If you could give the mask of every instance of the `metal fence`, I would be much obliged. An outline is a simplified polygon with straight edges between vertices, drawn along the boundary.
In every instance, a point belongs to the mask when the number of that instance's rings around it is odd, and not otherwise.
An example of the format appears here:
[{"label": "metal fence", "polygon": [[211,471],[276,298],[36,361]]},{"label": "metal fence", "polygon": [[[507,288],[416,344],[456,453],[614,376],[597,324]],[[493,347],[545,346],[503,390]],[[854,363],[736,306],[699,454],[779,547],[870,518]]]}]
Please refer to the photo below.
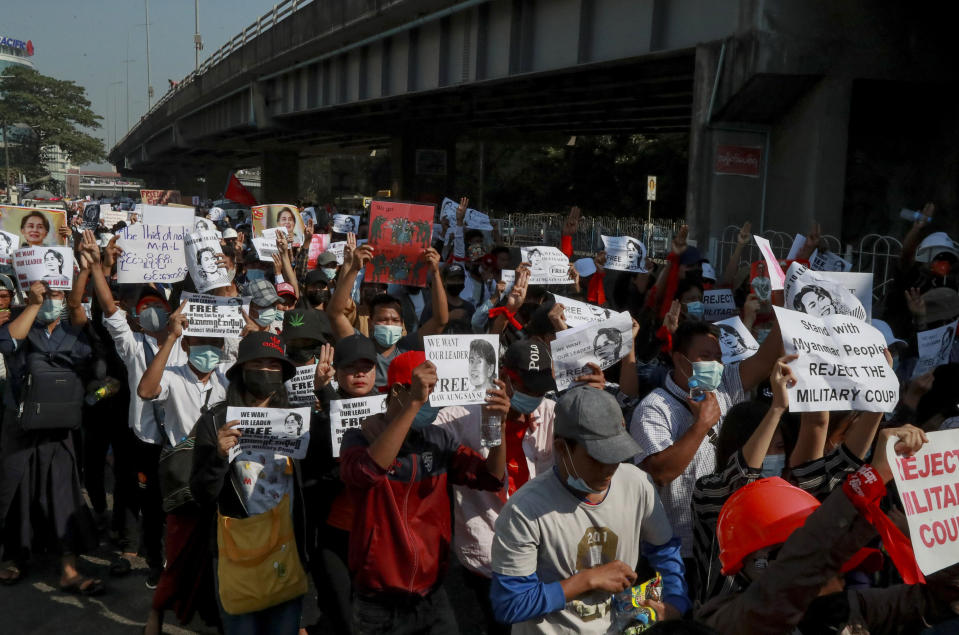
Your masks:
[{"label": "metal fence", "polygon": [[[902,243],[894,237],[875,234],[869,234],[861,239],[857,247],[849,243],[844,247],[837,237],[830,235],[823,235],[819,243],[826,249],[843,257],[853,264],[852,271],[873,273],[873,297],[876,302],[883,297],[896,269],[896,265],[902,253]],[[725,228],[720,239],[710,246],[710,253],[718,275],[722,274],[737,245],[738,226],[730,225]],[[778,258],[785,259],[794,240],[794,235],[773,230],[769,230],[760,235],[770,241],[771,248]],[[750,241],[743,249],[738,266],[746,265],[763,258],[754,242]]]},{"label": "metal fence", "polygon": [[[581,217],[576,234],[572,237],[574,252],[585,255],[590,255],[603,249],[602,236],[631,236],[642,239],[647,248],[649,257],[662,260],[668,253],[673,236],[683,224],[683,220],[663,219],[652,219],[651,225],[641,218],[623,218],[607,216]],[[514,246],[559,245],[566,215],[557,213],[508,213],[502,216],[502,235],[507,245]]]}]

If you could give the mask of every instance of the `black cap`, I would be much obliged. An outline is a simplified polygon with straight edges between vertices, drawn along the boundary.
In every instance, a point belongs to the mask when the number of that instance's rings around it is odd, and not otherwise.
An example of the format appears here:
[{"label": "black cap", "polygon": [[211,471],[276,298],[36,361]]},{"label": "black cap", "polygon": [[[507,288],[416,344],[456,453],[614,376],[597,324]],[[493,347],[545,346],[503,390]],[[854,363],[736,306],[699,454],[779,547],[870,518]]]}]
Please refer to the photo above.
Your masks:
[{"label": "black cap", "polygon": [[444,282],[457,281],[465,281],[465,271],[464,267],[458,264],[451,264],[444,270],[442,278]]},{"label": "black cap", "polygon": [[528,338],[514,342],[506,351],[503,361],[506,368],[517,371],[522,379],[525,387],[530,390],[543,393],[557,389],[553,375],[552,362],[549,346],[539,340]]},{"label": "black cap", "polygon": [[227,378],[231,381],[237,380],[241,373],[243,364],[249,361],[259,359],[276,359],[280,361],[283,367],[284,380],[288,380],[295,375],[296,367],[285,355],[283,343],[279,336],[265,331],[256,331],[250,333],[241,340],[238,349],[237,360],[226,372]]},{"label": "black cap", "polygon": [[316,284],[323,284],[329,286],[330,281],[326,273],[322,271],[322,269],[317,268],[308,272],[305,278],[305,285]]},{"label": "black cap", "polygon": [[285,343],[295,339],[310,339],[329,343],[333,343],[333,334],[331,324],[325,312],[309,308],[296,308],[284,312],[282,338]]},{"label": "black cap", "polygon": [[334,354],[333,366],[337,368],[348,365],[358,360],[368,360],[375,363],[377,359],[377,353],[374,344],[368,337],[359,334],[355,334],[341,339],[336,343]]}]

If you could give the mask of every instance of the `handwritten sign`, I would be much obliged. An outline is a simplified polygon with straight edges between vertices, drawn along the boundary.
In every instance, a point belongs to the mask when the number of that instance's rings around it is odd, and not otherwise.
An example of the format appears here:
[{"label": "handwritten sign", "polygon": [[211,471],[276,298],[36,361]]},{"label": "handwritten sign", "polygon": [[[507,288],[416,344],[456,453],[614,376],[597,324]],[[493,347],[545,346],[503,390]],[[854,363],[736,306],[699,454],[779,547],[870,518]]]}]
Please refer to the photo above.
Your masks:
[{"label": "handwritten sign", "polygon": [[638,273],[647,273],[646,264],[647,249],[640,240],[627,236],[614,237],[601,235],[606,253],[606,260],[605,269]]},{"label": "handwritten sign", "polygon": [[73,250],[68,247],[40,247],[21,247],[14,252],[13,263],[21,289],[25,291],[33,281],[41,281],[46,283],[51,290],[66,291],[72,289],[74,263]]},{"label": "handwritten sign", "polygon": [[495,335],[437,335],[423,337],[426,359],[436,365],[439,380],[430,396],[430,405],[437,407],[486,403],[487,391],[495,386],[494,381],[498,375],[498,353],[499,337]]},{"label": "handwritten sign", "polygon": [[331,449],[333,458],[339,457],[342,440],[345,433],[350,429],[359,427],[365,419],[373,415],[385,412],[386,394],[379,394],[365,397],[350,399],[331,400],[330,405]]},{"label": "handwritten sign", "polygon": [[117,245],[123,250],[117,260],[117,270],[118,282],[122,284],[149,283],[170,283],[184,280],[188,272],[184,247],[184,241],[187,229],[182,226],[153,225],[144,223],[138,223],[120,228],[117,232],[118,237]]},{"label": "handwritten sign", "polygon": [[145,206],[149,206],[173,204],[179,204],[182,196],[178,190],[152,190],[140,189],[141,200]]},{"label": "handwritten sign", "polygon": [[282,227],[263,229],[263,236],[253,237],[252,242],[260,261],[269,262],[273,262],[272,255],[279,253],[276,237],[278,233],[286,234],[286,229]]},{"label": "handwritten sign", "polygon": [[306,457],[310,436],[310,408],[254,408],[230,406],[227,408],[226,421],[240,420],[240,424],[235,428],[242,433],[238,443],[229,451],[229,458],[231,462],[244,451],[265,451],[288,456],[294,459],[302,459]]},{"label": "handwritten sign", "polygon": [[890,440],[886,447],[888,463],[892,468],[893,475],[906,516],[916,561],[924,575],[928,575],[959,562],[959,534],[956,517],[959,504],[959,429],[927,433],[928,442],[913,457],[902,457],[895,454],[894,443]]},{"label": "handwritten sign", "polygon": [[192,230],[194,225],[195,213],[193,209],[178,207],[150,205],[143,205],[140,217],[141,222],[148,224],[174,226],[182,226]]},{"label": "handwritten sign", "polygon": [[550,344],[557,389],[561,391],[573,385],[576,377],[591,373],[586,363],[594,363],[604,370],[612,366],[631,352],[633,345],[631,315],[627,312],[615,313],[611,318],[602,322],[592,322],[579,327],[558,332],[555,340]]},{"label": "handwritten sign", "polygon": [[738,310],[736,306],[733,291],[730,289],[715,289],[703,291],[703,302],[704,308],[703,319],[710,322],[714,322],[734,316],[738,314]]},{"label": "handwritten sign", "polygon": [[878,329],[854,317],[836,314],[821,317],[774,307],[781,331],[786,354],[798,354],[800,358],[790,364],[797,379],[796,385],[789,389],[789,409],[793,412],[809,412],[829,410],[855,410],[877,412],[892,412],[899,399],[899,381],[884,356],[885,340]]},{"label": "handwritten sign", "polygon": [[188,326],[182,333],[187,336],[208,337],[240,337],[246,323],[241,311],[249,312],[250,297],[225,297],[193,293],[183,291],[180,299],[188,301],[182,312],[188,320]]}]

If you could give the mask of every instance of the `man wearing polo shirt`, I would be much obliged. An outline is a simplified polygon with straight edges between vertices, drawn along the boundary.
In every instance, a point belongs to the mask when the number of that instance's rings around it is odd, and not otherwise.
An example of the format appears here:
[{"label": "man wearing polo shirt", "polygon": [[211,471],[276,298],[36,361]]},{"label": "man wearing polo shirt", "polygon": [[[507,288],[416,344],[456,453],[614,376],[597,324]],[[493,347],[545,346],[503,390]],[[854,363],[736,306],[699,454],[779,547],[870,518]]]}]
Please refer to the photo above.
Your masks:
[{"label": "man wearing polo shirt", "polygon": [[[651,392],[634,411],[629,431],[641,448],[633,460],[653,478],[673,528],[682,541],[682,556],[689,560],[693,555],[693,537],[692,495],[696,479],[716,471],[714,444],[726,413],[734,405],[747,399],[747,393],[767,378],[783,346],[777,322],[756,354],[739,363],[723,366],[717,328],[703,320],[688,320],[679,325],[672,339],[672,369],[663,386]],[[699,401],[689,397],[692,387],[702,396]],[[686,577],[694,594],[697,581]],[[687,562],[687,572],[696,571],[691,562]]]},{"label": "man wearing polo shirt", "polygon": [[[175,446],[189,436],[202,413],[225,399],[228,381],[225,375],[228,364],[222,364],[224,340],[220,338],[181,336],[188,322],[180,312],[186,301],[169,317],[169,333],[146,370],[138,385],[137,394],[143,400],[155,402],[163,406],[164,416],[160,425],[163,445]],[[193,511],[172,510],[167,516],[166,545],[166,566],[159,579],[146,629],[147,633],[161,633],[163,611],[187,600],[193,585],[189,584],[205,572],[196,569],[200,562],[196,555],[208,539],[208,518]],[[187,354],[187,363],[176,366],[166,366],[172,352],[178,344]]]},{"label": "man wearing polo shirt", "polygon": [[[526,339],[515,342],[507,351],[501,366],[501,377],[505,382],[510,405],[504,425],[508,482],[502,491],[490,492],[454,485],[454,551],[461,564],[467,569],[466,583],[474,592],[487,620],[486,631],[489,635],[509,632],[509,627],[495,621],[489,599],[491,571],[491,550],[495,522],[507,499],[528,481],[549,470],[553,464],[553,427],[555,402],[543,398],[546,393],[556,389],[548,345],[537,340]],[[482,405],[447,407],[440,411],[434,423],[446,429],[456,442],[473,450],[485,458],[490,451],[481,444]]]},{"label": "man wearing polo shirt", "polygon": [[645,473],[625,461],[641,450],[625,430],[622,412],[616,399],[602,389],[582,385],[567,391],[555,406],[555,466],[526,484],[509,499],[496,521],[492,549],[492,581],[490,598],[497,620],[513,625],[511,633],[584,633],[605,634],[611,625],[611,597],[638,582],[634,568],[642,554],[663,578],[662,602],[647,601],[661,619],[676,618],[690,608],[678,545],[659,498]]},{"label": "man wearing polo shirt", "polygon": [[[383,293],[374,297],[369,306],[371,336],[377,351],[376,387],[380,388],[386,386],[388,368],[391,361],[404,352],[412,350],[422,350],[421,336],[440,334],[449,320],[446,292],[440,279],[439,264],[439,254],[432,248],[423,250],[423,260],[428,263],[432,279],[431,284],[433,306],[437,308],[435,314],[414,333],[403,336],[402,306],[397,298]],[[345,314],[351,302],[350,294],[357,275],[373,259],[373,247],[367,243],[354,249],[348,270],[345,262],[327,311],[336,337],[341,338],[354,334],[356,330]]]}]

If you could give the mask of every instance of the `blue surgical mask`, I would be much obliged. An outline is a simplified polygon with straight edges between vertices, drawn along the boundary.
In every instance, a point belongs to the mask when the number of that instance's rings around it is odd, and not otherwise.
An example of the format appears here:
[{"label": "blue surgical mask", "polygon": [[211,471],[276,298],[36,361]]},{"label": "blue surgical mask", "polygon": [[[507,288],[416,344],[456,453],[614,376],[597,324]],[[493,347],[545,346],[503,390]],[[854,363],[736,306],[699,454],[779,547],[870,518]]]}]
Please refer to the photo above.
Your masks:
[{"label": "blue surgical mask", "polygon": [[419,409],[412,423],[412,428],[417,429],[425,428],[431,425],[436,418],[442,407],[432,406],[427,402]]},{"label": "blue surgical mask", "polygon": [[[568,447],[564,443],[565,452],[569,460],[569,464],[567,468],[568,473],[566,483],[569,487],[579,492],[590,494],[599,494],[606,490],[597,490],[592,488],[576,473]],[[563,458],[564,463],[565,465],[565,458]]]},{"label": "blue surgical mask", "polygon": [[765,456],[761,470],[761,478],[774,477],[780,477],[785,469],[786,461],[786,454],[770,454]]},{"label": "blue surgical mask", "polygon": [[258,314],[254,321],[259,325],[263,327],[269,327],[276,319],[278,311],[273,307],[258,309]]},{"label": "blue surgical mask", "polygon": [[44,300],[36,317],[36,321],[44,325],[49,324],[61,316],[64,305],[64,299],[48,299]]},{"label": "blue surgical mask", "polygon": [[284,310],[275,309],[275,314],[274,321],[280,322],[282,323],[284,319],[285,314]]},{"label": "blue surgical mask", "polygon": [[689,379],[689,384],[690,388],[698,388],[707,392],[717,390],[722,381],[724,367],[721,362],[713,361],[699,361],[697,362],[691,362],[692,372]]},{"label": "blue surgical mask", "polygon": [[402,327],[395,325],[374,325],[374,339],[382,347],[389,347],[394,345],[402,336]]},{"label": "blue surgical mask", "polygon": [[169,312],[165,309],[159,306],[154,305],[146,308],[141,312],[138,319],[141,328],[147,331],[157,332],[166,326],[169,316]]},{"label": "blue surgical mask", "polygon": [[256,280],[265,279],[265,272],[260,269],[248,269],[246,272],[246,277],[248,281],[252,281]]},{"label": "blue surgical mask", "polygon": [[544,401],[542,396],[536,397],[514,390],[513,394],[510,398],[510,404],[512,409],[522,414],[530,414]]},{"label": "blue surgical mask", "polygon": [[688,316],[698,319],[702,319],[704,312],[704,307],[703,303],[698,301],[686,303],[686,311]]},{"label": "blue surgical mask", "polygon": [[335,280],[337,272],[337,268],[321,268],[323,272],[327,275],[328,279],[331,281]]},{"label": "blue surgical mask", "polygon": [[197,370],[202,373],[208,373],[213,371],[219,363],[222,352],[220,348],[212,345],[196,345],[189,348],[188,362]]}]

